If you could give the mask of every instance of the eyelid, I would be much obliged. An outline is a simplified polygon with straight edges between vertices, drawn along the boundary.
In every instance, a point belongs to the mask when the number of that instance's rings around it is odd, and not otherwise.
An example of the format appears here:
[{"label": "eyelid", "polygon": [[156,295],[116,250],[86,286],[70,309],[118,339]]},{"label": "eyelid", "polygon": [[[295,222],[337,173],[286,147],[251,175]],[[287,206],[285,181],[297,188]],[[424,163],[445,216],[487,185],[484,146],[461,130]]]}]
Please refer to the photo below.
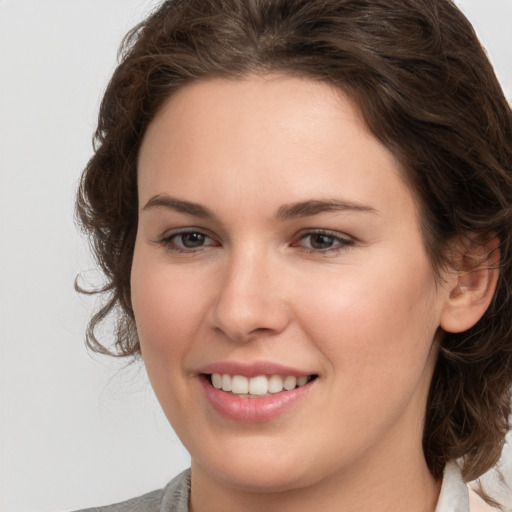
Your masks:
[{"label": "eyelid", "polygon": [[[298,246],[299,248],[308,252],[322,254],[337,252],[346,250],[357,242],[354,238],[346,234],[326,229],[317,228],[305,229],[296,237],[296,241],[291,246]],[[316,235],[323,235],[331,238],[338,242],[336,246],[323,249],[317,249],[310,247],[299,246],[299,243],[309,237]]]},{"label": "eyelid", "polygon": [[[208,231],[204,229],[192,226],[188,227],[176,228],[167,231],[154,242],[161,245],[174,252],[191,253],[197,252],[205,248],[215,247],[220,245]],[[193,247],[189,248],[178,245],[174,242],[175,238],[181,235],[185,235],[195,233],[200,234],[213,241],[213,244],[206,244],[193,249]]]},{"label": "eyelid", "polygon": [[[317,254],[331,254],[346,250],[357,242],[355,238],[349,235],[328,229],[318,228],[310,228],[302,230],[294,237],[294,241],[290,245],[306,252]],[[214,247],[219,247],[221,244],[208,230],[192,226],[176,228],[167,231],[153,242],[162,246],[171,251],[178,253],[193,253]],[[196,233],[202,235],[211,242],[195,247],[188,247],[175,243],[176,238],[182,235],[186,235],[191,233]],[[321,248],[308,247],[301,244],[307,238],[316,235],[323,235],[333,239],[334,243],[333,247]]]}]

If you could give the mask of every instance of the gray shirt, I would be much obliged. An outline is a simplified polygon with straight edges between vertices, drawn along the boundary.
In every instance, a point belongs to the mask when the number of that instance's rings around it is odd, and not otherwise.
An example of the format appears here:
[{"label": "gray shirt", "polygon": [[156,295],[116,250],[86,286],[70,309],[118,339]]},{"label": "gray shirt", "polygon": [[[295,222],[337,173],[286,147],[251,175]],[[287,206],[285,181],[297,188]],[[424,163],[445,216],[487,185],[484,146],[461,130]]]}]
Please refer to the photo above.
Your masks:
[{"label": "gray shirt", "polygon": [[[188,505],[190,490],[190,470],[186,470],[177,476],[164,488],[124,502],[108,506],[83,510],[78,512],[188,512]],[[445,468],[440,495],[435,512],[470,512],[469,505],[468,488],[462,479],[459,467],[454,463],[449,463]]]}]

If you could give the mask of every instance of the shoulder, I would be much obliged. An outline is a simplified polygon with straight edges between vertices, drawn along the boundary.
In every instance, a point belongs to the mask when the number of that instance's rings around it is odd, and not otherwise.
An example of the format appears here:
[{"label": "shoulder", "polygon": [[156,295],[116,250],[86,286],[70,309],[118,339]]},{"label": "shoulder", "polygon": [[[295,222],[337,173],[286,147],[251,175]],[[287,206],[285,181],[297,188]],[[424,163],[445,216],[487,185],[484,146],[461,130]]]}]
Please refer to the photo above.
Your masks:
[{"label": "shoulder", "polygon": [[163,489],[160,489],[129,500],[114,504],[105,506],[86,509],[77,512],[160,512],[160,506],[162,499]]},{"label": "shoulder", "polygon": [[153,491],[135,498],[115,504],[105,506],[86,509],[76,512],[187,512],[190,489],[190,470],[186,470],[174,478],[165,488]]},{"label": "shoulder", "polygon": [[485,502],[475,491],[471,486],[467,486],[469,487],[469,498],[470,512],[498,512],[499,509],[494,508]]}]

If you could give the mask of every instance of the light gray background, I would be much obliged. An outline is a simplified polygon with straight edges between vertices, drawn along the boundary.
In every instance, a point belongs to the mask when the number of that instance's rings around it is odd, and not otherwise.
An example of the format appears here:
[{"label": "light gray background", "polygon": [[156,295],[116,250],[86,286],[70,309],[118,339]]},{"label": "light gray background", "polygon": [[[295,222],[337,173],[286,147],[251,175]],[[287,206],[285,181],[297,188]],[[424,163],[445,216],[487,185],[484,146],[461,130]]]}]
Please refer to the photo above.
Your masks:
[{"label": "light gray background", "polygon": [[[77,272],[93,268],[86,246],[73,225],[73,202],[78,176],[91,153],[90,143],[100,96],[114,67],[117,48],[123,34],[158,2],[149,0],[0,0],[0,512],[62,511],[115,502],[160,487],[188,463],[188,456],[164,420],[142,369],[134,367],[121,371],[122,362],[87,355],[82,336],[95,301],[77,296],[72,287]],[[509,98],[512,94],[512,0],[461,0],[460,5],[470,17],[489,52]],[[512,481],[512,465],[506,469]]]}]

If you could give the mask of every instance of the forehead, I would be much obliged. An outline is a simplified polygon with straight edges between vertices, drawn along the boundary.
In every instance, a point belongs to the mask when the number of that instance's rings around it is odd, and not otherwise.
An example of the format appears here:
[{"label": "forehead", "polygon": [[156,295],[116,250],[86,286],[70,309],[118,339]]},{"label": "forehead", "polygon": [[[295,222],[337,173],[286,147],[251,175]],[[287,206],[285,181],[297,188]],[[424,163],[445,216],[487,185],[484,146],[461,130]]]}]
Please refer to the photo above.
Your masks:
[{"label": "forehead", "polygon": [[[314,80],[283,75],[270,75],[239,80],[215,79],[201,81],[185,86],[168,99],[148,127],[139,156],[139,189],[141,201],[164,191],[175,196],[177,190],[188,199],[211,204],[213,193],[243,205],[251,193],[283,202],[301,201],[304,195],[323,196],[334,191],[358,203],[372,195],[374,200],[396,198],[396,188],[403,187],[399,162],[371,133],[354,103],[339,90]],[[410,196],[408,189],[400,191],[402,196]]]}]

